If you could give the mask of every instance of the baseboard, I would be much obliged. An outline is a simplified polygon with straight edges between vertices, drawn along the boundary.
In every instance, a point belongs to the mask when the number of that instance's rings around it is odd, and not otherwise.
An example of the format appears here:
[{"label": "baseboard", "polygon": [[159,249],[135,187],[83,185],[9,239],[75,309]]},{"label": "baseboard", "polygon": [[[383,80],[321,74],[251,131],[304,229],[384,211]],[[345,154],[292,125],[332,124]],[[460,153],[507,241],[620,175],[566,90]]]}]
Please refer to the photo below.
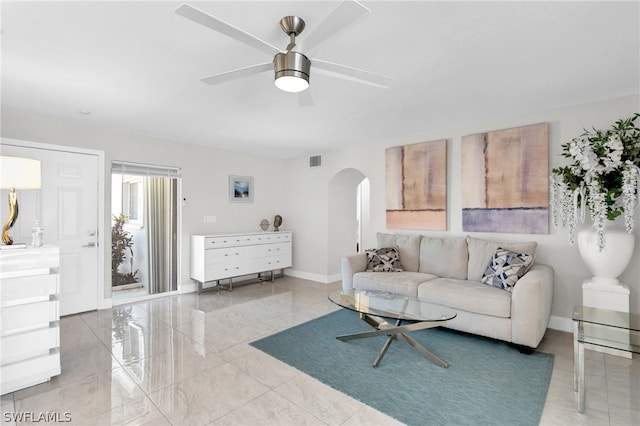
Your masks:
[{"label": "baseboard", "polygon": [[97,309],[99,310],[108,309],[113,307],[112,299],[110,298],[105,298],[99,300]]},{"label": "baseboard", "polygon": [[548,328],[561,331],[572,333],[573,331],[573,320],[570,318],[561,317],[557,316],[551,316],[549,321]]},{"label": "baseboard", "polygon": [[325,284],[332,283],[341,279],[341,275],[337,274],[329,276],[325,275],[311,273],[297,270],[288,268],[290,269],[285,269],[285,275],[317,282]]},{"label": "baseboard", "polygon": [[189,293],[196,292],[198,288],[197,283],[193,282],[189,282],[187,283],[182,283],[179,287],[179,292],[183,294],[185,293]]}]

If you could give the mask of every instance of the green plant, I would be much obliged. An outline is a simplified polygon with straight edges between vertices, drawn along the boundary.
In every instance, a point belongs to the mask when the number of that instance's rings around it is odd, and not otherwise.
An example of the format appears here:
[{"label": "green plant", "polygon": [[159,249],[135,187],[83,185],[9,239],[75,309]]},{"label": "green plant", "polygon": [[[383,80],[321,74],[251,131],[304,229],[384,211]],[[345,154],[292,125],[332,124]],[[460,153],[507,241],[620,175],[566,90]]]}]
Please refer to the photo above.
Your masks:
[{"label": "green plant", "polygon": [[124,229],[124,224],[128,221],[129,217],[125,215],[121,214],[117,216],[115,215],[111,216],[114,223],[112,227],[112,248],[111,252],[112,268],[112,286],[116,286],[139,282],[137,275],[139,271],[124,273],[118,271],[119,267],[125,260],[127,250],[133,259],[133,238],[131,234]]}]

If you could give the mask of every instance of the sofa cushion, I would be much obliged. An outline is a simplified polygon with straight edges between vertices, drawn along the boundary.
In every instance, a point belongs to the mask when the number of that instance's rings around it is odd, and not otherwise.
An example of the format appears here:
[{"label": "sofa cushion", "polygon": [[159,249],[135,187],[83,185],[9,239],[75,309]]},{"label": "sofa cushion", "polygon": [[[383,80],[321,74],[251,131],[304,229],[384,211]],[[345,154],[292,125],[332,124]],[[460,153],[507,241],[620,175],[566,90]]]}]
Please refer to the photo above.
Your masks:
[{"label": "sofa cushion", "polygon": [[448,306],[455,310],[463,310],[468,312],[505,318],[509,318],[511,314],[511,293],[503,290],[474,281],[450,279],[451,278],[439,278],[421,283],[418,288],[418,297],[423,300],[429,302]]},{"label": "sofa cushion", "polygon": [[426,281],[438,278],[433,275],[415,272],[411,272],[403,271],[405,272],[388,273],[390,274],[375,272],[360,272],[353,275],[353,288],[361,290],[372,290],[388,292],[416,297],[418,285]]},{"label": "sofa cushion", "polygon": [[534,254],[537,246],[537,242],[502,242],[479,239],[471,237],[467,237],[468,250],[469,254],[467,279],[480,282],[483,275],[491,259],[497,248],[501,247],[514,252],[528,254]]},{"label": "sofa cushion", "polygon": [[400,266],[398,250],[394,247],[387,247],[389,248],[384,248],[365,250],[365,253],[367,257],[367,266],[366,271],[379,272],[397,272],[402,271]]},{"label": "sofa cushion", "polygon": [[434,274],[440,277],[459,279],[467,279],[468,256],[467,243],[464,237],[456,238],[435,238],[423,236],[420,245],[420,257],[419,272]]},{"label": "sofa cushion", "polygon": [[494,254],[480,282],[511,292],[519,279],[530,269],[535,259],[535,254],[526,254],[513,252],[499,247]]},{"label": "sofa cushion", "polygon": [[418,234],[408,235],[397,234],[377,233],[377,239],[378,247],[397,247],[400,257],[400,263],[403,270],[414,272],[418,272],[419,268],[420,241],[422,236]]}]

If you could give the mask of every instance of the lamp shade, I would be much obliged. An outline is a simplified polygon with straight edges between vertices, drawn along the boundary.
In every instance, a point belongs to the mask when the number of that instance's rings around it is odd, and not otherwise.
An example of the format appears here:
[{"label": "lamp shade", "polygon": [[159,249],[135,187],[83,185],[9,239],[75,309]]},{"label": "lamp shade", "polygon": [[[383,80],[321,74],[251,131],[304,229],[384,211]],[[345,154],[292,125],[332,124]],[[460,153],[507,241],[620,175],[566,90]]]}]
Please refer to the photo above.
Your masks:
[{"label": "lamp shade", "polygon": [[16,157],[0,156],[0,187],[4,189],[10,188],[21,189],[41,189],[41,166],[40,161],[32,159]]}]

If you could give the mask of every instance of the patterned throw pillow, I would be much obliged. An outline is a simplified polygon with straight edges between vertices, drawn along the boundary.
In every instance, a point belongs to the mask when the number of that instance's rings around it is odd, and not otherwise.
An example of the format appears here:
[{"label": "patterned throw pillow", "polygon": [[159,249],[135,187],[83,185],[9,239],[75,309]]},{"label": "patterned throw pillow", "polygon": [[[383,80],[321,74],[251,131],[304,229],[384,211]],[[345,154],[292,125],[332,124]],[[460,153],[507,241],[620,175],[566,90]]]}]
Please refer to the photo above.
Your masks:
[{"label": "patterned throw pillow", "polygon": [[481,279],[482,283],[494,286],[511,292],[516,283],[530,268],[533,264],[535,258],[535,254],[528,254],[516,253],[499,247],[495,252]]},{"label": "patterned throw pillow", "polygon": [[400,264],[398,249],[394,247],[382,248],[365,250],[367,258],[367,272],[398,272],[403,271]]}]

